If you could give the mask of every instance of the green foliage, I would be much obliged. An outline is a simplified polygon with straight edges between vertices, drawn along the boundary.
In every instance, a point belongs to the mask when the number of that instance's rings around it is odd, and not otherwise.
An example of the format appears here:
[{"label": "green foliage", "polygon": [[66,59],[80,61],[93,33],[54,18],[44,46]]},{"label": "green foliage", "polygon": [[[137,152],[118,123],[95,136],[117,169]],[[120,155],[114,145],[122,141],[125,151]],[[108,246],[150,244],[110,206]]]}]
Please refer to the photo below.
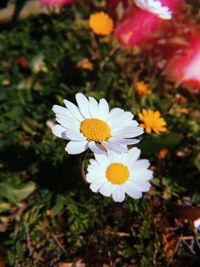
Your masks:
[{"label": "green foliage", "polygon": [[15,188],[11,182],[3,182],[1,183],[0,184],[0,199],[4,199],[8,201],[10,203],[14,205],[17,205],[17,203],[27,198],[30,194],[34,192],[35,188],[35,184],[31,182],[27,182],[25,185],[17,186],[15,186]]}]

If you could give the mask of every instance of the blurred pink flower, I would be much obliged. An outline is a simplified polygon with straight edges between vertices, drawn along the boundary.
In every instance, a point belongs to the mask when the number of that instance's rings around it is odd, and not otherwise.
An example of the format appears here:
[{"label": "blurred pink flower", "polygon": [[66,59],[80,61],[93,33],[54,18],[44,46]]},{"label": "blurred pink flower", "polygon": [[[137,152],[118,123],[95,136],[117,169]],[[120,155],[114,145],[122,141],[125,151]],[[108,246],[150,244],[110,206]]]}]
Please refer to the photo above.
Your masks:
[{"label": "blurred pink flower", "polygon": [[42,4],[46,6],[62,6],[71,4],[75,2],[74,0],[41,0]]},{"label": "blurred pink flower", "polygon": [[177,48],[173,55],[169,58],[166,70],[167,74],[175,80],[178,84],[182,84],[198,90],[199,92],[200,90],[200,31],[197,31],[195,35],[191,36],[186,39],[187,44]]},{"label": "blurred pink flower", "polygon": [[[143,45],[148,41],[154,38],[158,33],[161,34],[165,31],[165,27],[171,23],[171,22],[164,19],[160,17],[156,14],[141,8],[131,5],[127,10],[118,24],[115,30],[115,35],[118,40],[121,44],[126,46]],[[180,0],[160,0],[160,3],[171,11],[173,16],[178,8]]]}]

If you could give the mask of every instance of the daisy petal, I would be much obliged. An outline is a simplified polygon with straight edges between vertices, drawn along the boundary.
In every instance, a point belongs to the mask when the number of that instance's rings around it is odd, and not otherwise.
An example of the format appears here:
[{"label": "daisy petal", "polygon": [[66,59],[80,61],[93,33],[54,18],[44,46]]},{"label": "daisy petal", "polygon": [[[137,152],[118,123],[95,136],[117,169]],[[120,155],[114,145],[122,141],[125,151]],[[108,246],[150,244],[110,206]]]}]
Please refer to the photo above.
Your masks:
[{"label": "daisy petal", "polygon": [[128,181],[123,185],[123,187],[124,189],[127,194],[131,197],[135,199],[139,199],[142,195],[142,193],[140,191],[136,190],[134,184],[132,182]]},{"label": "daisy petal", "polygon": [[55,113],[71,116],[72,117],[69,111],[64,107],[57,105],[53,105],[53,108],[52,109],[54,113]]},{"label": "daisy petal", "polygon": [[65,138],[64,135],[64,131],[65,133],[66,129],[60,125],[57,124],[55,125],[51,128],[54,135],[56,135],[56,136],[61,138]]},{"label": "daisy petal", "polygon": [[88,173],[96,171],[97,166],[99,166],[99,165],[94,159],[95,163],[95,165],[92,161],[91,163],[91,159],[90,162],[89,160],[90,164],[87,169]]},{"label": "daisy petal", "polygon": [[89,112],[89,102],[87,98],[82,94],[81,93],[77,93],[76,96],[76,100],[78,104],[80,111],[84,118],[90,118],[91,116]]},{"label": "daisy petal", "polygon": [[86,138],[79,132],[71,130],[66,130],[64,134],[63,135],[69,140],[84,141],[86,141]]},{"label": "daisy petal", "polygon": [[117,137],[121,138],[123,136],[125,138],[131,138],[131,137],[133,138],[142,134],[143,134],[144,130],[143,128],[133,126],[131,127],[121,128],[117,128],[112,130],[112,135],[113,137]]},{"label": "daisy petal", "polygon": [[107,142],[102,142],[103,145],[109,150],[115,151],[117,153],[121,153],[121,152],[123,148],[123,146],[121,149],[121,146]]},{"label": "daisy petal", "polygon": [[113,184],[109,183],[111,182],[107,182],[100,188],[99,192],[103,195],[107,197],[111,195],[113,190],[114,189]]},{"label": "daisy petal", "polygon": [[108,117],[109,111],[109,107],[107,101],[104,99],[100,99],[98,113],[99,117],[100,116],[104,119],[106,119]]},{"label": "daisy petal", "polygon": [[97,166],[92,168],[91,166],[88,166],[88,173],[90,174],[94,174],[95,177],[102,177],[102,173],[101,175],[102,170],[101,166],[97,165]]},{"label": "daisy petal", "polygon": [[124,112],[124,110],[120,108],[114,108],[110,110],[110,112],[109,119],[111,114],[112,116],[118,114],[122,112]]},{"label": "daisy petal", "polygon": [[134,139],[121,139],[113,137],[112,137],[107,140],[111,143],[116,144],[133,145],[137,144],[139,141],[140,140]]},{"label": "daisy petal", "polygon": [[79,154],[85,151],[88,147],[88,142],[84,141],[83,142],[75,141],[71,141],[66,145],[65,150],[66,151],[70,154]]},{"label": "daisy petal", "polygon": [[133,138],[138,136],[144,133],[144,129],[140,127],[130,126],[132,127],[127,127],[127,131],[124,135],[125,138]]},{"label": "daisy petal", "polygon": [[142,169],[146,169],[150,166],[150,162],[148,160],[142,159],[144,160],[139,160],[132,163],[131,165],[131,169],[135,171],[136,173],[136,171],[140,171]]},{"label": "daisy petal", "polygon": [[131,148],[128,153],[129,155],[129,157],[131,161],[132,162],[136,161],[139,157],[141,153],[141,150],[135,147],[133,148]]},{"label": "daisy petal", "polygon": [[115,118],[120,114],[124,112],[124,110],[120,108],[114,108],[112,109],[111,109],[107,119],[107,123],[108,122],[112,120]]},{"label": "daisy petal", "polygon": [[149,180],[152,179],[153,175],[153,172],[150,170],[145,170],[141,169],[143,170],[137,171],[134,172],[134,176],[133,179],[135,179],[139,181]]},{"label": "daisy petal", "polygon": [[119,158],[120,160],[120,154],[117,153],[117,154],[113,151],[112,150],[108,150],[107,155],[110,162],[114,162],[118,160]]},{"label": "daisy petal", "polygon": [[83,119],[83,117],[81,115],[79,110],[76,105],[75,105],[71,102],[67,100],[64,100],[64,103],[73,116],[75,118],[79,121],[82,121]]},{"label": "daisy petal", "polygon": [[125,123],[127,123],[132,120],[133,116],[134,115],[130,112],[123,112],[120,114],[116,115],[116,117],[111,117],[113,118],[109,120],[109,124],[111,128],[119,128],[121,126],[121,122],[122,122],[124,126]]},{"label": "daisy petal", "polygon": [[93,141],[91,142],[89,142],[89,146],[90,150],[94,153],[101,154],[105,154],[105,150],[101,145],[97,144]]},{"label": "daisy petal", "polygon": [[100,179],[96,179],[92,184],[91,182],[90,189],[94,192],[98,192],[98,191],[106,182],[106,180],[104,179],[98,180]]},{"label": "daisy petal", "polygon": [[120,145],[121,152],[126,153],[128,153],[128,147],[125,145]]},{"label": "daisy petal", "polygon": [[105,154],[95,154],[95,158],[97,162],[101,165],[107,166],[105,165],[109,164],[109,161]]},{"label": "daisy petal", "polygon": [[97,165],[98,167],[98,164],[96,160],[94,159],[90,159],[89,162],[91,165],[89,166],[93,165],[91,166],[95,165],[96,166]]},{"label": "daisy petal", "polygon": [[134,186],[136,190],[143,192],[148,192],[150,189],[151,185],[147,182],[146,183],[142,182],[144,183],[138,184],[134,183]]},{"label": "daisy petal", "polygon": [[66,128],[67,129],[79,130],[80,127],[78,121],[76,121],[67,116],[65,116],[61,114],[62,115],[56,116],[56,121]]},{"label": "daisy petal", "polygon": [[88,173],[86,177],[86,181],[90,183],[91,183],[96,180],[102,180],[102,176],[101,175],[94,172],[90,173]]},{"label": "daisy petal", "polygon": [[89,97],[89,111],[92,117],[94,118],[98,118],[98,103],[93,97]]},{"label": "daisy petal", "polygon": [[125,193],[122,186],[118,185],[117,184],[114,188],[112,195],[114,201],[116,202],[120,202],[124,201],[125,197]]}]

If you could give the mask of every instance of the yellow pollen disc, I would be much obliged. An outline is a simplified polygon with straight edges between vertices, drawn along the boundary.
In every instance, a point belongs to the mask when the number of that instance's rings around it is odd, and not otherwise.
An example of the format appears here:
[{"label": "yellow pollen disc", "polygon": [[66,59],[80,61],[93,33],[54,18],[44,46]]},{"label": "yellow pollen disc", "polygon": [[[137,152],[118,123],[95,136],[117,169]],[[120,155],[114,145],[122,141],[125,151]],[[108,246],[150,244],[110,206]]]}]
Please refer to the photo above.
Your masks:
[{"label": "yellow pollen disc", "polygon": [[81,133],[90,141],[101,142],[99,141],[104,141],[108,140],[111,136],[111,132],[110,128],[107,123],[99,119],[93,118],[89,118],[91,119],[86,119],[81,123],[80,128]]},{"label": "yellow pollen disc", "polygon": [[113,184],[122,184],[127,180],[128,180],[129,175],[129,171],[127,167],[123,164],[119,163],[113,163],[109,165],[106,171],[106,176],[109,181]]}]

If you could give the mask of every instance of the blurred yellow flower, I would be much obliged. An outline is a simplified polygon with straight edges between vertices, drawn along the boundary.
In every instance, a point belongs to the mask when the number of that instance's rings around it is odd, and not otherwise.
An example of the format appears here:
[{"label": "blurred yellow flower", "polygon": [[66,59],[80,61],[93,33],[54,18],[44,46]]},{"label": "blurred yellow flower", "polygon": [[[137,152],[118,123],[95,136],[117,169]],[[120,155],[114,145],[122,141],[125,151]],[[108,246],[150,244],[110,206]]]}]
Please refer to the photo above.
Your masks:
[{"label": "blurred yellow flower", "polygon": [[143,109],[141,113],[138,113],[139,118],[142,123],[141,122],[140,126],[145,129],[147,133],[151,133],[153,131],[157,134],[159,134],[161,132],[166,132],[167,130],[166,125],[166,121],[161,117],[160,116],[160,112],[156,111],[154,112],[153,110],[149,109],[150,110]]},{"label": "blurred yellow flower", "polygon": [[112,32],[113,28],[113,21],[111,17],[107,14],[103,12],[100,12],[90,15],[89,21],[89,25],[93,32],[98,35],[102,35],[106,36],[110,34]]},{"label": "blurred yellow flower", "polygon": [[136,93],[139,95],[145,95],[152,94],[152,92],[153,91],[149,90],[149,86],[148,84],[141,81],[142,82],[137,82],[136,85]]}]

